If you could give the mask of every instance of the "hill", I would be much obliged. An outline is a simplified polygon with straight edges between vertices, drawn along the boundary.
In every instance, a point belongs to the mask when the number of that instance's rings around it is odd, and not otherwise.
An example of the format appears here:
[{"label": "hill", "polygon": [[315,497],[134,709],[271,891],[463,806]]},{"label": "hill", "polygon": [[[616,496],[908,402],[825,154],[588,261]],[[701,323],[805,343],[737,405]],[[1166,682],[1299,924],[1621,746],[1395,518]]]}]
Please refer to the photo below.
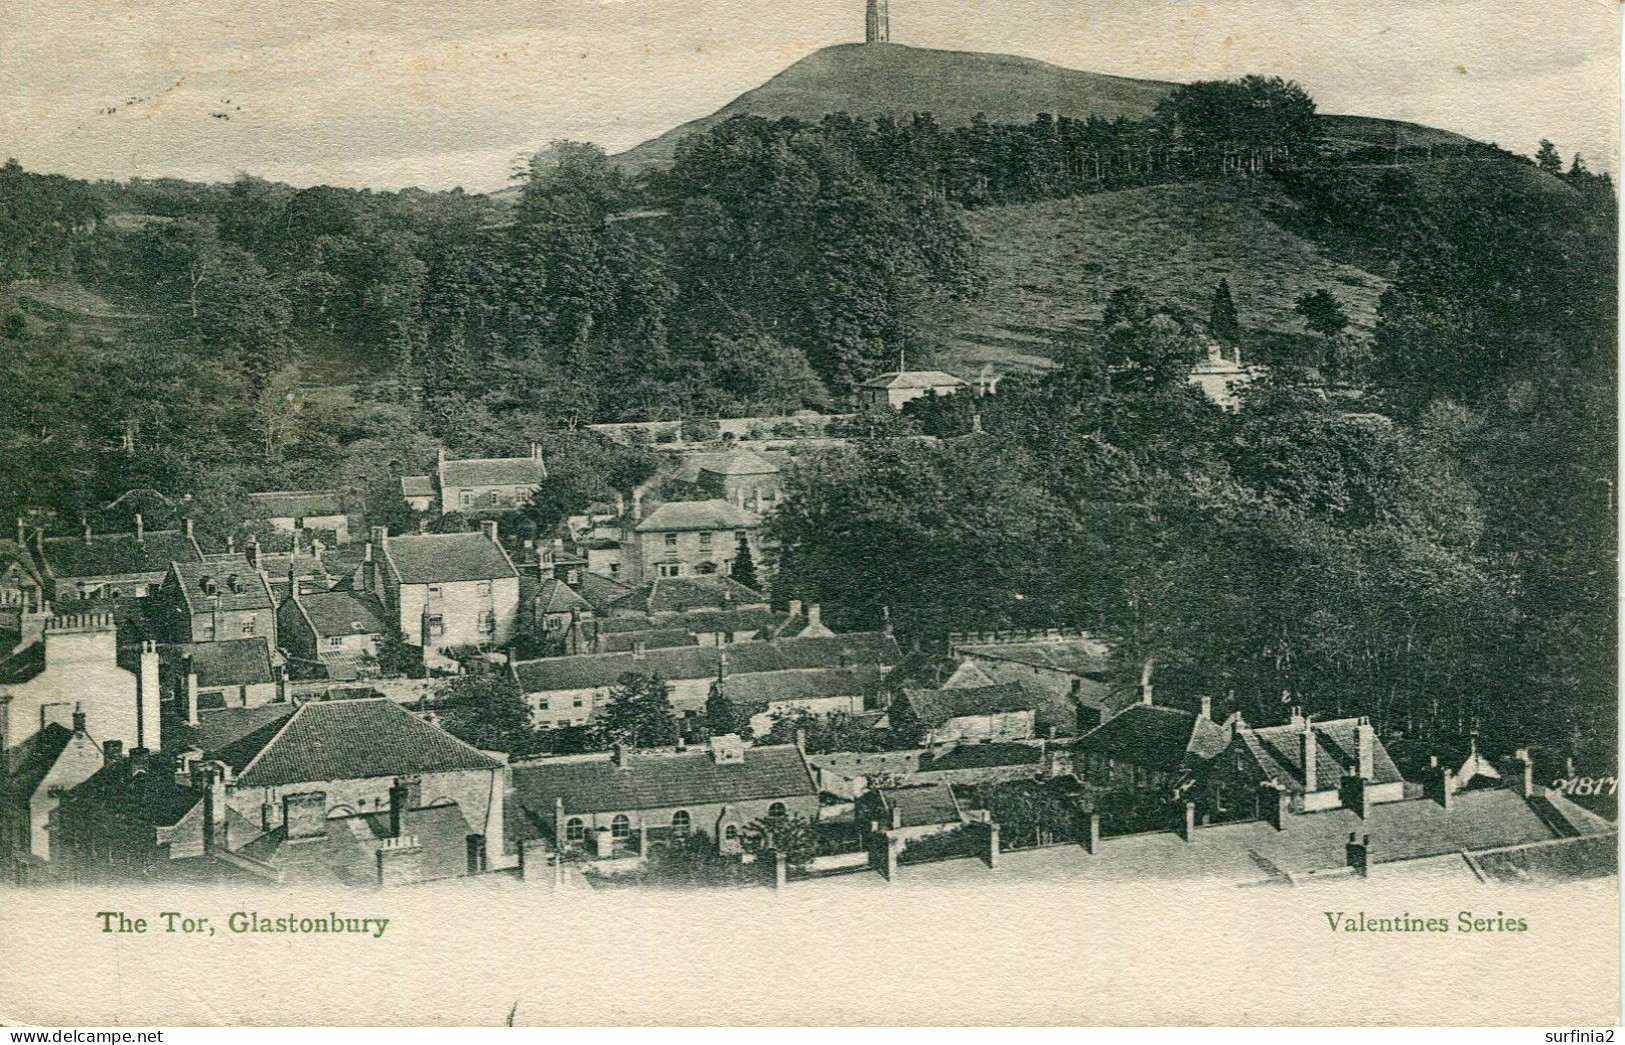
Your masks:
[{"label": "hill", "polygon": [[1111,290],[1133,283],[1155,298],[1205,314],[1217,281],[1228,279],[1243,327],[1256,334],[1302,330],[1294,305],[1300,294],[1328,287],[1344,302],[1355,334],[1370,333],[1385,281],[1367,271],[1334,261],[1321,248],[1275,223],[1268,215],[1291,204],[1263,183],[1234,181],[1181,183],[968,212],[966,218],[985,250],[990,285],[981,297],[944,313],[927,337],[936,347],[936,364],[960,374],[974,374],[988,362],[1003,372],[1046,368],[1057,344],[1099,322]]},{"label": "hill", "polygon": [[835,111],[864,116],[931,112],[942,125],[964,125],[980,112],[993,122],[1028,122],[1041,111],[1060,116],[1146,117],[1173,84],[1077,71],[1033,59],[1009,55],[924,49],[894,44],[845,44],[826,47],[802,59],[757,88],[743,94],[713,114],[685,124],[614,157],[617,163],[631,170],[671,164],[679,141],[742,113],[775,118],[792,116],[814,122]]}]

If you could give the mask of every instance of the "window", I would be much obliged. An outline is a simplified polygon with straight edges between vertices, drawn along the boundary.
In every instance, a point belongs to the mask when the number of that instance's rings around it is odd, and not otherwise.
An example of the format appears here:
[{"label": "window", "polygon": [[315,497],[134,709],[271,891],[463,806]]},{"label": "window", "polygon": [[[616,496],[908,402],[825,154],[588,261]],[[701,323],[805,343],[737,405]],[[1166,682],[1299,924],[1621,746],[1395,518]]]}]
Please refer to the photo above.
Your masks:
[{"label": "window", "polygon": [[787,808],[783,802],[775,802],[770,805],[767,815],[771,818],[783,818],[787,816]]},{"label": "window", "polygon": [[439,596],[442,590],[440,585],[428,585],[428,594],[431,596]]},{"label": "window", "polygon": [[729,841],[736,841],[738,836],[738,831],[736,826],[729,824],[725,830],[725,838]]},{"label": "window", "polygon": [[612,819],[611,830],[612,838],[618,840],[626,840],[630,834],[630,822],[628,816],[624,814],[618,814]]},{"label": "window", "polygon": [[613,577],[619,574],[621,568],[619,563],[611,563],[609,566],[610,575]]},{"label": "window", "polygon": [[584,823],[581,818],[571,818],[566,822],[565,841],[578,843],[583,841],[585,833]]},{"label": "window", "polygon": [[703,531],[699,533],[699,542],[702,549],[709,550],[712,544],[712,533],[708,531]]},{"label": "window", "polygon": [[664,546],[668,549],[676,549],[678,541],[676,533],[664,533]]},{"label": "window", "polygon": [[200,641],[210,641],[214,639],[214,628],[212,623],[206,623],[201,625],[199,630],[200,636]]},{"label": "window", "polygon": [[445,630],[443,617],[436,615],[428,618],[428,629],[430,638],[438,638],[444,635]]},{"label": "window", "polygon": [[572,706],[576,708],[580,708],[584,706],[584,700],[580,695],[573,698]]},{"label": "window", "polygon": [[328,648],[334,649],[341,648],[343,644],[343,636],[333,636],[326,639],[326,644]]},{"label": "window", "polygon": [[244,636],[251,636],[255,634],[256,621],[252,616],[243,621],[241,627],[241,631]]},{"label": "window", "polygon": [[488,580],[477,582],[476,589],[477,595],[484,596],[490,596],[492,593],[492,582]]},{"label": "window", "polygon": [[460,494],[460,505],[465,508],[473,506],[473,495],[472,491],[462,491]]},{"label": "window", "polygon": [[482,634],[489,635],[494,633],[496,629],[496,625],[494,613],[488,611],[483,612],[479,615],[478,626],[479,630]]},{"label": "window", "polygon": [[657,567],[658,576],[666,578],[682,576],[684,571],[684,564],[680,563],[659,563]]},{"label": "window", "polygon": [[680,810],[672,815],[671,825],[673,834],[681,837],[689,834],[691,826],[690,814],[685,810]]}]

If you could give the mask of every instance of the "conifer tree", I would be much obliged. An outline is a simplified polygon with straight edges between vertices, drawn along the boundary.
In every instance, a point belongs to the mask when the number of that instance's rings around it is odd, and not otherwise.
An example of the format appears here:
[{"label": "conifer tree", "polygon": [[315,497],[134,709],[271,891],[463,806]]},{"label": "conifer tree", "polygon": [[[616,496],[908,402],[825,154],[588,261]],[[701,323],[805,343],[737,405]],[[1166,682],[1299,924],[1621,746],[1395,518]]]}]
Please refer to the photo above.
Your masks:
[{"label": "conifer tree", "polygon": [[1208,324],[1209,331],[1214,338],[1228,345],[1238,345],[1241,339],[1241,329],[1236,309],[1227,280],[1222,278],[1216,287]]}]

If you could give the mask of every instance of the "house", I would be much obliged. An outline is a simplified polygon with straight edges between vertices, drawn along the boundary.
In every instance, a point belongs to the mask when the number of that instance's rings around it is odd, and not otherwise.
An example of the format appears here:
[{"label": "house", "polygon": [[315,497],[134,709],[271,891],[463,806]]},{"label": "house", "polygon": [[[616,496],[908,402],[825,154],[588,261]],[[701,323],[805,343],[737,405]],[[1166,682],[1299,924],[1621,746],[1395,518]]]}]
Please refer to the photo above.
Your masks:
[{"label": "house", "polygon": [[309,674],[336,680],[349,680],[368,676],[375,665],[379,642],[392,631],[385,609],[376,596],[364,591],[335,590],[305,594],[294,594],[283,602],[278,612],[278,633],[284,650],[302,675]]},{"label": "house", "polygon": [[414,476],[403,476],[400,480],[401,493],[409,509],[415,512],[429,512],[433,506],[435,498],[434,480],[428,475],[416,475]]},{"label": "house", "polygon": [[1099,789],[1137,789],[1172,797],[1187,774],[1228,748],[1238,720],[1235,716],[1221,725],[1211,720],[1211,698],[1203,698],[1200,714],[1144,701],[1129,707],[1080,739],[1074,746],[1076,776]]},{"label": "house", "polygon": [[778,503],[782,495],[782,476],[780,467],[756,453],[748,450],[737,450],[729,453],[689,455],[695,460],[686,463],[678,478],[690,482],[701,497],[724,500],[757,513],[764,512]]},{"label": "house", "polygon": [[883,407],[897,411],[910,401],[932,394],[946,396],[968,387],[967,382],[951,374],[937,370],[910,371],[905,370],[882,374],[858,384],[855,389],[861,406],[871,408]]},{"label": "house", "polygon": [[436,478],[440,493],[440,513],[512,510],[526,505],[547,474],[540,444],[532,442],[530,456],[510,458],[448,459],[443,448],[438,454]]},{"label": "house", "polygon": [[950,785],[938,782],[869,789],[856,800],[854,815],[860,823],[873,824],[874,829],[886,833],[889,837],[907,842],[960,829],[969,818],[961,806]]},{"label": "house", "polygon": [[1077,637],[1046,637],[1027,641],[955,642],[951,648],[959,678],[942,683],[945,688],[966,684],[999,684],[1020,683],[1048,695],[1047,713],[1041,716],[1040,728],[1054,727],[1057,735],[1081,735],[1096,727],[1139,698],[1134,691],[1114,692],[1107,682],[1111,668],[1108,646],[1085,634]]},{"label": "house", "polygon": [[274,601],[279,605],[295,588],[302,593],[328,591],[346,574],[342,560],[353,560],[354,557],[342,552],[334,556],[332,571],[323,555],[323,545],[318,541],[308,548],[301,548],[297,540],[289,551],[273,552],[264,550],[256,540],[250,540],[245,547],[245,554],[251,564],[264,575],[271,589]]},{"label": "house", "polygon": [[269,491],[247,494],[254,520],[264,520],[274,529],[287,532],[317,531],[334,534],[334,543],[341,545],[349,542],[349,522],[338,493],[329,491]]},{"label": "house", "polygon": [[633,583],[658,578],[672,578],[731,573],[741,538],[745,541],[754,561],[760,562],[761,549],[757,539],[761,517],[726,500],[711,499],[696,501],[671,501],[661,505],[636,524],[633,531],[634,548],[623,566]]},{"label": "house", "polygon": [[778,717],[801,712],[822,718],[834,714],[859,715],[881,687],[886,671],[876,664],[844,668],[819,668],[764,672],[744,675],[734,674],[713,683],[713,694],[729,701],[740,715],[748,715],[752,734],[760,738],[772,730]]},{"label": "house", "polygon": [[378,597],[392,626],[399,629],[406,642],[436,652],[455,646],[499,647],[512,641],[519,614],[519,574],[498,539],[496,522],[485,521],[479,533],[426,534],[391,537],[384,527],[374,527],[372,542],[380,551],[363,570],[368,576],[366,590]]},{"label": "house", "polygon": [[1228,746],[1198,769],[1191,791],[1201,816],[1213,821],[1276,815],[1270,807],[1277,801],[1300,813],[1339,808],[1360,809],[1405,798],[1405,781],[1369,721],[1361,717],[1314,722],[1294,708],[1289,724],[1254,728],[1233,717],[1233,735]]},{"label": "house", "polygon": [[927,689],[906,687],[887,711],[890,729],[925,746],[970,742],[1023,740],[1034,737],[1037,732],[1037,712],[1042,699],[1036,692],[1019,683],[976,687]]},{"label": "house", "polygon": [[158,647],[149,641],[141,645],[134,673],[120,666],[117,630],[112,615],[104,614],[54,615],[43,621],[39,639],[0,663],[0,750],[11,753],[35,733],[54,723],[71,730],[75,711],[85,713],[90,733],[99,742],[116,741],[127,747],[159,748],[161,695]]},{"label": "house", "polygon": [[511,669],[542,727],[585,724],[607,702],[611,690],[629,673],[663,679],[674,708],[679,714],[702,713],[715,680],[766,672],[895,665],[902,656],[893,638],[882,633],[853,633],[832,637],[748,642],[726,647],[686,646],[517,661]]},{"label": "house", "polygon": [[634,616],[642,618],[657,618],[667,614],[685,614],[696,611],[767,610],[771,604],[763,594],[725,576],[696,576],[692,577],[657,577],[613,597],[605,608],[607,616]]},{"label": "house", "polygon": [[255,636],[221,641],[167,645],[160,648],[160,679],[165,693],[173,694],[177,709],[194,725],[200,710],[228,707],[256,707],[286,698],[283,673],[275,661],[273,651],[266,636]]},{"label": "house", "polygon": [[[25,884],[40,878],[53,856],[49,824],[61,791],[75,787],[95,774],[103,766],[104,750],[87,732],[87,714],[77,710],[71,718],[71,728],[53,722],[40,729],[7,755],[4,777],[0,779],[0,858],[5,862],[5,878],[15,884]],[[108,752],[116,757],[121,745],[110,740]]]},{"label": "house", "polygon": [[140,515],[136,515],[133,533],[93,533],[88,523],[80,537],[45,537],[42,530],[34,532],[34,558],[43,570],[51,599],[57,601],[98,596],[140,598],[156,591],[164,582],[173,562],[200,562],[204,556],[194,537],[191,520],[185,520],[179,530],[147,530]]},{"label": "house", "polygon": [[129,758],[106,766],[80,786],[65,793],[55,821],[56,830],[80,877],[180,875],[201,860],[206,875],[245,875],[265,881],[390,885],[511,866],[505,843],[506,764],[467,745],[385,698],[202,712],[196,747],[174,762]]},{"label": "house", "polygon": [[43,605],[48,596],[46,578],[31,549],[23,520],[18,519],[17,540],[0,540],[0,606],[28,606],[36,608]]},{"label": "house", "polygon": [[199,561],[173,562],[159,594],[160,608],[158,620],[164,633],[174,642],[199,643],[258,636],[268,639],[272,649],[276,648],[276,607],[268,581],[243,552],[203,556]]},{"label": "house", "polygon": [[556,650],[571,654],[589,652],[588,630],[593,624],[594,613],[591,604],[562,580],[549,576],[537,582],[522,576],[520,585],[524,626],[535,639]]},{"label": "house", "polygon": [[1189,383],[1197,388],[1214,404],[1228,411],[1239,410],[1241,393],[1257,379],[1257,368],[1242,364],[1239,347],[1226,348],[1214,340],[1207,344],[1205,354],[1196,362],[1189,375]]},{"label": "house", "polygon": [[[823,626],[818,606],[809,607],[804,615],[799,601],[792,600],[790,613],[773,611],[761,603],[734,609],[699,609],[681,612],[659,612],[651,615],[615,616],[593,622],[593,652],[622,652],[630,650],[640,643],[648,649],[682,645],[719,646],[762,639],[810,637],[832,637],[834,632]],[[679,581],[654,582],[664,587],[681,585]],[[661,595],[654,604],[663,604],[671,595]]]},{"label": "house", "polygon": [[529,836],[549,839],[556,851],[585,849],[603,857],[649,840],[662,841],[699,834],[719,843],[737,839],[742,826],[760,819],[793,815],[815,819],[820,805],[811,773],[799,750],[793,744],[747,748],[737,735],[713,737],[704,749],[635,751],[619,745],[613,753],[545,757],[512,766],[513,790]]}]

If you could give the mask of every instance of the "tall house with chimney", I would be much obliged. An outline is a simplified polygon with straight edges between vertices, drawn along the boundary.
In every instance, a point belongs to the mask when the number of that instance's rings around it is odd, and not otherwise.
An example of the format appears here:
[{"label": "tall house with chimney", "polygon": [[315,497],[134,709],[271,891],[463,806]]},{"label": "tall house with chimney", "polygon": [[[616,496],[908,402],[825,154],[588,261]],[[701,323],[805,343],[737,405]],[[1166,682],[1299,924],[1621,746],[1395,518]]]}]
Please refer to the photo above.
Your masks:
[{"label": "tall house with chimney", "polygon": [[361,571],[364,589],[378,598],[392,626],[398,628],[405,641],[430,653],[457,646],[499,647],[512,641],[519,611],[519,573],[499,541],[497,523],[487,520],[479,533],[421,534],[391,537],[385,527],[373,527]]},{"label": "tall house with chimney", "polygon": [[[449,459],[443,449],[438,452],[437,469],[432,483],[439,489],[440,513],[499,511],[511,510],[524,506],[548,474],[540,444],[532,442],[529,456],[507,458]],[[414,476],[403,479],[403,496],[411,497],[410,491],[424,489],[423,477]]]},{"label": "tall house with chimney", "polygon": [[277,648],[276,605],[267,579],[250,556],[241,552],[207,556],[196,562],[173,562],[160,593],[162,607],[159,617],[172,642],[201,643],[257,638],[264,638],[272,649]]},{"label": "tall house with chimney", "polygon": [[872,44],[889,42],[889,0],[868,0],[866,15],[866,43]]}]

